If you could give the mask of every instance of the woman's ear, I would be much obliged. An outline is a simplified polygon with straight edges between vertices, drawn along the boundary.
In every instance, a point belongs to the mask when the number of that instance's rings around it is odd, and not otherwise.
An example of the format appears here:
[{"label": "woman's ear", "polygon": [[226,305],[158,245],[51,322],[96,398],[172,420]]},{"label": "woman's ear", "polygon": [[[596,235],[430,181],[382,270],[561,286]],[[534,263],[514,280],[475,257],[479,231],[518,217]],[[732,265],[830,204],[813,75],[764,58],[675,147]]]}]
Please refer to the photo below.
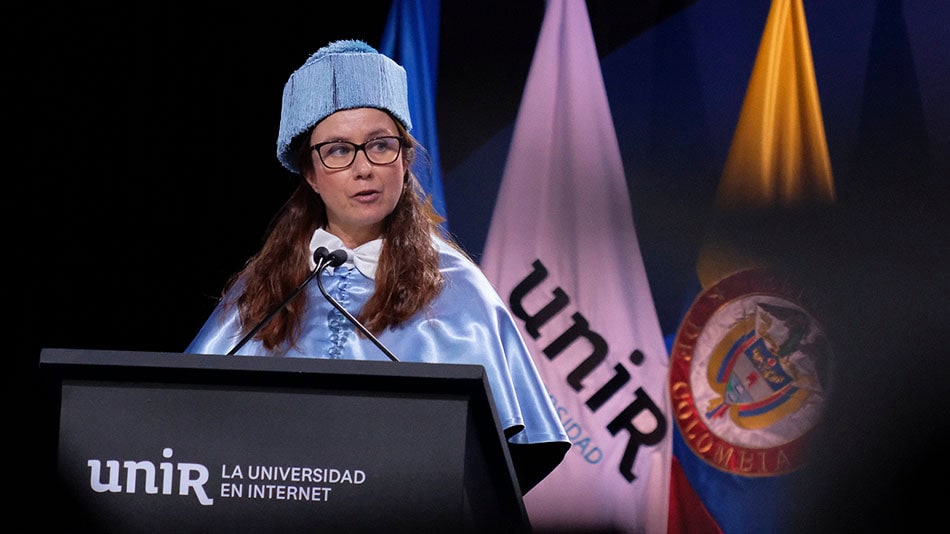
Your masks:
[{"label": "woman's ear", "polygon": [[300,171],[301,176],[307,183],[314,192],[319,195],[317,184],[314,173],[312,167],[301,166]]}]

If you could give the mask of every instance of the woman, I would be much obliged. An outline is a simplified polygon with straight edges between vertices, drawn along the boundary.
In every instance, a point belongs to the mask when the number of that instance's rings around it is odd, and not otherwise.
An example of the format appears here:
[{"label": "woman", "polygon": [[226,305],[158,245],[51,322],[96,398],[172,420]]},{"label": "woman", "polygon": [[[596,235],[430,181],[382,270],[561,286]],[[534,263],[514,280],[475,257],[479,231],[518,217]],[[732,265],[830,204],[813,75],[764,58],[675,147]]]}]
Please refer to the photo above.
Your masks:
[{"label": "woman", "polygon": [[[304,179],[277,216],[260,251],[228,282],[221,300],[186,352],[225,355],[297,290],[314,268],[313,252],[320,247],[347,251],[347,263],[324,271],[321,280],[325,289],[401,361],[480,364],[485,368],[523,492],[527,492],[559,463],[571,445],[508,309],[476,265],[446,237],[440,235],[437,215],[425,201],[411,166],[419,149],[411,136],[405,69],[361,41],[336,41],[314,53],[285,84],[278,141],[278,159],[288,169]],[[235,354],[375,360],[387,356],[320,295],[316,284],[309,284],[245,344]]]}]

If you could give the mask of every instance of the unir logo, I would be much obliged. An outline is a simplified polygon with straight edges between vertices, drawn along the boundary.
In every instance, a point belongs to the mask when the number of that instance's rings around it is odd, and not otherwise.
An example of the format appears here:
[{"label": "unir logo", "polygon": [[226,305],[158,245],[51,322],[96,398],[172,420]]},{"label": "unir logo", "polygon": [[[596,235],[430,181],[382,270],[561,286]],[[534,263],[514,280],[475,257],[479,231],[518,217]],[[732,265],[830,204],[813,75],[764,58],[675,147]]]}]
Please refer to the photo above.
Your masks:
[{"label": "unir logo", "polygon": [[[176,464],[169,462],[160,462],[157,467],[153,462],[146,460],[126,460],[122,462],[118,460],[109,460],[104,463],[108,481],[103,482],[103,461],[96,459],[89,459],[86,464],[90,469],[90,488],[97,493],[111,492],[116,493],[124,491],[129,494],[138,492],[140,474],[144,480],[141,484],[146,494],[172,495],[177,487],[177,495],[186,496],[192,492],[201,505],[208,506],[213,504],[213,499],[207,496],[204,487],[209,478],[209,471],[206,466],[196,463],[180,462]],[[162,454],[163,458],[170,459],[173,455],[172,448],[164,448]],[[161,486],[159,489],[157,477],[160,471]],[[120,483],[124,469],[124,486]],[[178,475],[176,480],[175,471]]]}]

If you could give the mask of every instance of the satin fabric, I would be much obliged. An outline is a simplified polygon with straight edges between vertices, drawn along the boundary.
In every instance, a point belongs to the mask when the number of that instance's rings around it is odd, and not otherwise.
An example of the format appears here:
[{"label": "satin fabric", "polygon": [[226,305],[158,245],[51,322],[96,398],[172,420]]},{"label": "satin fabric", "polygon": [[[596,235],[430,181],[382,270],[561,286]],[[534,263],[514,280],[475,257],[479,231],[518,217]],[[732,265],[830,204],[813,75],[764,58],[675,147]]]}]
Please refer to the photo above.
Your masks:
[{"label": "satin fabric", "polygon": [[[385,330],[376,338],[402,362],[480,364],[485,368],[501,424],[510,443],[517,445],[560,442],[565,453],[570,443],[544,385],[510,313],[493,287],[474,263],[439,238],[433,237],[440,256],[440,269],[446,279],[443,290],[431,304],[398,328]],[[390,360],[371,340],[358,336],[355,327],[322,296],[314,279],[305,290],[308,301],[297,346],[267,351],[257,339],[250,340],[236,354],[242,355],[369,360]],[[226,305],[240,294],[236,285],[216,307],[185,352],[199,354],[227,354],[242,337],[236,306]],[[354,265],[354,252],[348,249],[348,262],[334,269],[328,269],[321,274],[324,289],[355,317],[374,291],[374,280],[364,275]],[[311,243],[313,248],[326,243],[315,235]]]}]

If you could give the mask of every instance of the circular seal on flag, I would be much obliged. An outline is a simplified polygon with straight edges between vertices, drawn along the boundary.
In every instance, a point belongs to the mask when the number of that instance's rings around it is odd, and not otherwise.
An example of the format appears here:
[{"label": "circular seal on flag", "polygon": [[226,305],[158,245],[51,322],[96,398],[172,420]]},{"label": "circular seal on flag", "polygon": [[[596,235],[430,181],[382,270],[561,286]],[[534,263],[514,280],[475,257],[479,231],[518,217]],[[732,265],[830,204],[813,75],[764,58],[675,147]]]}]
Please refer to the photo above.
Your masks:
[{"label": "circular seal on flag", "polygon": [[808,444],[827,400],[828,372],[833,352],[821,325],[808,306],[804,291],[786,278],[765,269],[751,269],[732,274],[702,292],[692,304],[680,326],[671,350],[669,384],[675,418],[682,437],[693,453],[714,467],[733,474],[754,477],[779,475],[793,471],[804,465]]}]

